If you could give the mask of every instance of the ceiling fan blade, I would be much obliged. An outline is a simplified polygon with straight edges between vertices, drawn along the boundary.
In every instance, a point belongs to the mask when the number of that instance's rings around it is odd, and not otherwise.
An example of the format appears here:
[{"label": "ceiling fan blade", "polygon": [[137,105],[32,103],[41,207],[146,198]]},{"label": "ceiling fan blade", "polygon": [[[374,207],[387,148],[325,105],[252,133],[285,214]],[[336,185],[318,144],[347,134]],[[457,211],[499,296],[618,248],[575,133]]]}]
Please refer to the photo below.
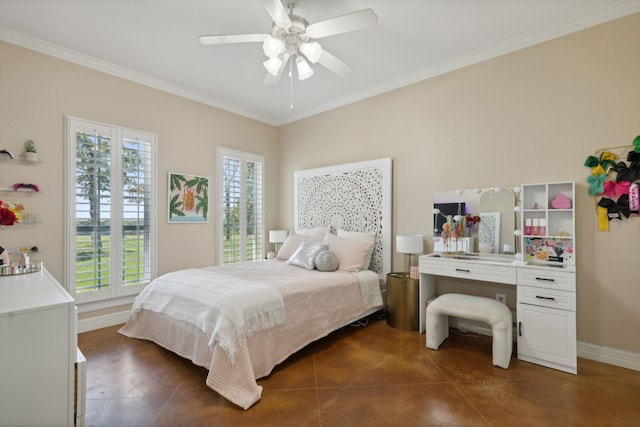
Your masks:
[{"label": "ceiling fan blade", "polygon": [[306,33],[310,38],[320,38],[342,33],[363,29],[377,24],[378,18],[376,14],[370,9],[366,9],[360,11],[323,21],[307,26]]},{"label": "ceiling fan blade", "polygon": [[283,73],[284,69],[288,66],[290,55],[288,54],[284,54],[282,58],[282,63],[280,67],[276,76],[274,76],[268,72],[264,80],[264,84],[267,85],[274,85],[278,83]]},{"label": "ceiling fan blade", "polygon": [[284,6],[281,0],[263,0],[263,3],[266,10],[275,24],[279,27],[287,29],[291,27],[291,21],[287,11]]},{"label": "ceiling fan blade", "polygon": [[209,35],[201,36],[197,39],[201,44],[205,45],[222,44],[235,43],[258,42],[263,42],[265,38],[269,36],[268,34],[243,34],[241,35]]},{"label": "ceiling fan blade", "polygon": [[325,50],[323,50],[318,62],[325,67],[337,75],[344,78],[348,77],[353,70],[351,67],[342,61]]}]

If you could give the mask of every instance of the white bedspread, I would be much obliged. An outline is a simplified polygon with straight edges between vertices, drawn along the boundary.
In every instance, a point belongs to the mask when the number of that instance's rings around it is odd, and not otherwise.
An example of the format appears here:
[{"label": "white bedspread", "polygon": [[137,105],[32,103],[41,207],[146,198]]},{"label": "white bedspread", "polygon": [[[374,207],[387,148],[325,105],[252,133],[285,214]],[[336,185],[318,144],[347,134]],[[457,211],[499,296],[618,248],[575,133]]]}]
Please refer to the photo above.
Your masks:
[{"label": "white bedspread", "polygon": [[355,320],[382,307],[383,303],[378,275],[370,271],[352,273],[339,271],[328,273],[312,271],[289,265],[282,261],[271,260],[262,262],[201,269],[205,272],[223,273],[250,282],[260,282],[275,287],[283,297],[286,309],[286,322],[241,339],[237,348],[235,364],[231,364],[227,352],[219,345],[210,345],[211,336],[189,321],[143,308],[133,316],[119,332],[127,336],[151,340],[200,366],[206,367],[209,371],[206,380],[207,385],[238,406],[247,409],[261,399],[262,388],[255,380],[269,375],[275,366],[308,344]]},{"label": "white bedspread", "polygon": [[133,319],[142,310],[149,310],[167,315],[175,319],[187,322],[197,327],[210,337],[209,347],[217,343],[224,349],[233,366],[238,345],[241,339],[249,337],[255,333],[284,323],[286,317],[283,297],[276,288],[268,284],[255,282],[201,269],[188,269],[166,274],[154,280],[135,300],[132,307],[132,315]]}]

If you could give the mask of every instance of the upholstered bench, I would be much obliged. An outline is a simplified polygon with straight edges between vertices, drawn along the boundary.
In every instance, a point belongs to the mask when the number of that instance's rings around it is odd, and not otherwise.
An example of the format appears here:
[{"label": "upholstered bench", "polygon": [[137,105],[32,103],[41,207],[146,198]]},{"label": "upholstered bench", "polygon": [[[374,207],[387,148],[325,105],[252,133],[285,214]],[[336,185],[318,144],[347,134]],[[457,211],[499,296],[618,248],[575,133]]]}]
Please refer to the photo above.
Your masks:
[{"label": "upholstered bench", "polygon": [[512,348],[512,314],[509,308],[504,304],[492,299],[468,295],[450,293],[441,295],[428,304],[426,311],[426,346],[431,349],[437,350],[442,343],[449,335],[449,316],[473,320],[489,324],[492,330],[493,339],[492,352],[492,359],[493,365],[507,369],[511,358]]}]

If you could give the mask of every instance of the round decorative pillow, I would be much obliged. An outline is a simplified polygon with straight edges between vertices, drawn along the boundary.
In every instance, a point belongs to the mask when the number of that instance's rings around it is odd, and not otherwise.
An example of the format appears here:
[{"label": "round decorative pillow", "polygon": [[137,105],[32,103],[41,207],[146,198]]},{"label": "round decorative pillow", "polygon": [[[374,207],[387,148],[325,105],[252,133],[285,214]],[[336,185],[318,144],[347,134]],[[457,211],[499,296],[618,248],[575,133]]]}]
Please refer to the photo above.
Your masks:
[{"label": "round decorative pillow", "polygon": [[328,250],[322,250],[315,256],[314,263],[317,270],[324,272],[332,272],[337,270],[339,265],[339,261],[336,254]]}]

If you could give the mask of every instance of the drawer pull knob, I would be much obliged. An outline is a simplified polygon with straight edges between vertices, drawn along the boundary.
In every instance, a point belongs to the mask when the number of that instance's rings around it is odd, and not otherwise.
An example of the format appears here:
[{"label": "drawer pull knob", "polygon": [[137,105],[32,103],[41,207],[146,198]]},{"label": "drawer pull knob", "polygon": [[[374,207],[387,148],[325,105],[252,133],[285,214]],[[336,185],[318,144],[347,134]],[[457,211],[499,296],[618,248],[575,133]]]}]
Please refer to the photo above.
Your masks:
[{"label": "drawer pull knob", "polygon": [[456,271],[459,272],[470,273],[470,270],[466,269],[464,269],[456,268]]},{"label": "drawer pull knob", "polygon": [[536,298],[539,299],[555,301],[555,298],[553,297],[548,297],[536,295]]},{"label": "drawer pull knob", "polygon": [[536,277],[535,279],[539,281],[555,282],[554,281],[556,280],[552,278],[548,278]]}]

